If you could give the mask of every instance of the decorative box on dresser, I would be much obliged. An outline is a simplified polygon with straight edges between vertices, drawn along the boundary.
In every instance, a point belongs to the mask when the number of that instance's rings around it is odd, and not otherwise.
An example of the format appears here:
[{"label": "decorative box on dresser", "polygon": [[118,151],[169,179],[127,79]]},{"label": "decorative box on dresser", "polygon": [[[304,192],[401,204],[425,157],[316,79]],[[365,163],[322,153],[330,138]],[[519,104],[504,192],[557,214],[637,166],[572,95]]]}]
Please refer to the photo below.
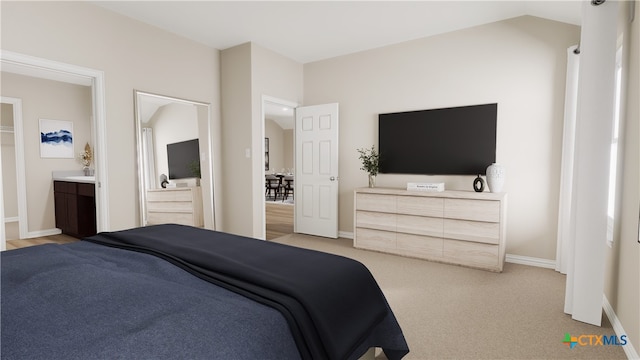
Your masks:
[{"label": "decorative box on dresser", "polygon": [[406,256],[500,272],[503,268],[505,253],[506,211],[507,197],[506,193],[498,193],[463,191],[453,191],[433,192],[383,188],[361,188],[354,191],[354,247]]},{"label": "decorative box on dresser", "polygon": [[173,223],[200,227],[204,226],[202,198],[201,188],[197,186],[195,187],[182,187],[159,189],[147,190],[146,204],[147,210],[147,225],[169,223]]}]

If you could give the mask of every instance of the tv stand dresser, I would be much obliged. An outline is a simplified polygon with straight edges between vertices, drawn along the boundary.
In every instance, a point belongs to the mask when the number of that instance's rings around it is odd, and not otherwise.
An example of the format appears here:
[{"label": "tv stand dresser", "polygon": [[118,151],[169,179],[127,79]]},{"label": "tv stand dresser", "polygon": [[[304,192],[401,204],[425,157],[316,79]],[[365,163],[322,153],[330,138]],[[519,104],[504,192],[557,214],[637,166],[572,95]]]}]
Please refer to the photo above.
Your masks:
[{"label": "tv stand dresser", "polygon": [[168,188],[147,190],[147,197],[146,201],[147,211],[147,225],[170,223],[174,223],[199,227],[204,227],[203,212],[202,189],[198,186],[193,187],[184,187]]},{"label": "tv stand dresser", "polygon": [[361,188],[354,191],[354,247],[365,249],[488,270],[498,272],[502,272],[505,256],[506,209],[507,199],[506,193],[498,193],[463,191],[454,191],[432,192],[385,188]]}]

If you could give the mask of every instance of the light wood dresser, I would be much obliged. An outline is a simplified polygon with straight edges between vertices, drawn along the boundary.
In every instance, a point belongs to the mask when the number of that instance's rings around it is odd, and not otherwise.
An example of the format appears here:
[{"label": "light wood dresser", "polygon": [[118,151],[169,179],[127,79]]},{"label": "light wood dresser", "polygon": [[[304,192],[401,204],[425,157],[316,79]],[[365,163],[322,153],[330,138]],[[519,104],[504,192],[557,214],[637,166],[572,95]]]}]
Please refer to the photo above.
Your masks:
[{"label": "light wood dresser", "polygon": [[202,195],[201,187],[184,187],[148,190],[146,199],[147,215],[147,225],[168,223],[172,223],[202,227],[204,226],[203,214]]},{"label": "light wood dresser", "polygon": [[354,191],[354,247],[483,269],[498,272],[502,272],[505,256],[505,240],[507,195],[503,193],[456,191],[431,192],[384,188],[361,188]]}]

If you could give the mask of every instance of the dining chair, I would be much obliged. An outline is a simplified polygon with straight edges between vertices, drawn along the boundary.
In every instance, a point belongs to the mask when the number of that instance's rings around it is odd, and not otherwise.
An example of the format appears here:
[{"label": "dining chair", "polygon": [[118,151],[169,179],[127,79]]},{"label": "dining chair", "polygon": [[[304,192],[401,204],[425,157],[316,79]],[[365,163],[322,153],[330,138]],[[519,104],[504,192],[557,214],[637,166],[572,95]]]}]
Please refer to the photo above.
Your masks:
[{"label": "dining chair", "polygon": [[283,186],[284,192],[282,201],[284,202],[288,198],[289,194],[293,195],[294,191],[294,177],[288,175],[283,178],[284,180],[284,184]]},{"label": "dining chair", "polygon": [[281,186],[281,179],[273,175],[267,174],[269,175],[265,175],[265,197],[268,199],[271,194],[273,193],[273,200],[276,200],[279,194],[280,194]]}]

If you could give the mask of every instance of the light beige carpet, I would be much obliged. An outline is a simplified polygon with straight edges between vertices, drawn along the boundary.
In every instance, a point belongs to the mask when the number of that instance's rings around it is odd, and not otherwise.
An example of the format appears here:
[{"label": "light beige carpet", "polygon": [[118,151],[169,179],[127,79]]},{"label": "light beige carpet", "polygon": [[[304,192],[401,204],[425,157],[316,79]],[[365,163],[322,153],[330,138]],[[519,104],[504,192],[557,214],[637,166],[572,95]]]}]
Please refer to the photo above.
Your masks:
[{"label": "light beige carpet", "polygon": [[[563,343],[565,333],[575,336],[592,334],[609,336],[616,335],[604,313],[602,328],[575,321],[563,312],[565,284],[565,276],[549,269],[506,263],[502,274],[357,249],[353,249],[351,239],[329,239],[297,234],[291,234],[272,241],[328,252],[352,258],[361,262],[369,268],[385,294],[401,326],[411,351],[404,359],[627,359],[621,346],[576,346],[573,350]],[[378,350],[376,359],[385,359]]]}]

